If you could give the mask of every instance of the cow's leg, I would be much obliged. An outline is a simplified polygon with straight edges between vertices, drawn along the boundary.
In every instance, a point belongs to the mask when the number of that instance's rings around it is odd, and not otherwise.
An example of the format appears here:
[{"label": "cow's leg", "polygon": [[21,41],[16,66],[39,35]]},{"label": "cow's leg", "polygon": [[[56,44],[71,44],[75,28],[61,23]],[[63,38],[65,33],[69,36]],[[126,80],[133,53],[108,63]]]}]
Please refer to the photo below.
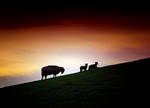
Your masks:
[{"label": "cow's leg", "polygon": [[44,78],[43,74],[41,80],[43,80],[43,76]]},{"label": "cow's leg", "polygon": [[45,75],[45,80],[47,77],[47,75]]}]

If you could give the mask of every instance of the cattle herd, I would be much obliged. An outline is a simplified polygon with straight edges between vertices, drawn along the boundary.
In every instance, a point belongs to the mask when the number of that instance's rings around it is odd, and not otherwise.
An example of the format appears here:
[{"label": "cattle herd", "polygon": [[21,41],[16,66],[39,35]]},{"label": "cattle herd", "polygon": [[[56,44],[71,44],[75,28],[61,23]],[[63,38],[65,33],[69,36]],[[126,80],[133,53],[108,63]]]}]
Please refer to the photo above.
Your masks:
[{"label": "cattle herd", "polygon": [[[63,67],[61,67],[54,65],[47,65],[49,66],[42,67],[41,71],[42,79],[42,81],[44,76],[45,78],[46,79],[48,75],[53,75],[53,77],[57,77],[55,76],[60,73],[63,74],[65,70]],[[96,69],[98,64],[98,62],[94,62],[96,63],[89,65],[89,69],[88,66],[87,62],[84,66],[80,66],[80,72],[87,71],[88,70],[92,71]]]}]

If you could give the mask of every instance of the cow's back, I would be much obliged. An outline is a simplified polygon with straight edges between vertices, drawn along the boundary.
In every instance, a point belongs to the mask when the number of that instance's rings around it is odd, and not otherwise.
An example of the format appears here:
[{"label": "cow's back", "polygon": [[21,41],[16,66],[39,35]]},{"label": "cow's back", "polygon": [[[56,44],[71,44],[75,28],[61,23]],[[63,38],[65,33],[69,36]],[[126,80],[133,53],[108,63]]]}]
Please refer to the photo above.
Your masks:
[{"label": "cow's back", "polygon": [[42,75],[50,75],[56,73],[56,72],[58,68],[58,66],[52,65],[48,65],[50,66],[46,66],[42,68]]}]

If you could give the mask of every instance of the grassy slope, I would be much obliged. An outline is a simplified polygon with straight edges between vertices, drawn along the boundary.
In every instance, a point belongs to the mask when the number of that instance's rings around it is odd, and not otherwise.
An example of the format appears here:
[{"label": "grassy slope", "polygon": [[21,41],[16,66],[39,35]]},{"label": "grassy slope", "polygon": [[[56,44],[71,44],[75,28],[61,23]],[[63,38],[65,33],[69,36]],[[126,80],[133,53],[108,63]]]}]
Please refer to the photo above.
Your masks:
[{"label": "grassy slope", "polygon": [[111,66],[100,68],[95,71],[91,72],[90,71],[84,72],[80,72],[75,74],[58,77],[54,79],[49,79],[41,81],[32,82],[30,83],[13,86],[0,89],[1,96],[2,103],[6,102],[9,103],[4,105],[7,106],[28,106],[57,107],[67,106],[76,107],[81,106],[79,107],[92,106],[101,106],[105,105],[105,106],[109,105],[114,106],[121,106],[119,107],[131,105],[133,106],[136,105],[145,104],[147,99],[143,100],[143,99],[147,92],[145,91],[147,86],[146,86],[148,81],[147,77],[149,70],[148,66],[150,63],[150,59],[144,59],[138,61]]}]

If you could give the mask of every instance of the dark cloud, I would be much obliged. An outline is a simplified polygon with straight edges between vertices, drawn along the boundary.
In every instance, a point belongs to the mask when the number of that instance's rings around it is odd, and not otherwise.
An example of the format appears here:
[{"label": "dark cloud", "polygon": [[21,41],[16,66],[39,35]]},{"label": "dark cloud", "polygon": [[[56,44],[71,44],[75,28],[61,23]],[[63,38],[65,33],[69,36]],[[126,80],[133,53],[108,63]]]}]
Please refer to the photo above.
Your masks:
[{"label": "dark cloud", "polygon": [[76,24],[77,23],[89,26],[93,25],[94,26],[102,26],[103,28],[103,25],[124,27],[127,28],[134,28],[145,29],[150,28],[149,25],[150,23],[149,18],[150,20],[149,10],[150,10],[149,6],[145,5],[120,4],[92,4],[94,3],[87,4],[89,3],[83,4],[53,4],[47,3],[49,4],[40,3],[42,4],[35,4],[21,5],[13,6],[13,5],[0,8],[0,28],[3,29],[17,28],[24,27],[38,26],[57,25],[66,25],[62,22],[67,21],[69,21]]}]

